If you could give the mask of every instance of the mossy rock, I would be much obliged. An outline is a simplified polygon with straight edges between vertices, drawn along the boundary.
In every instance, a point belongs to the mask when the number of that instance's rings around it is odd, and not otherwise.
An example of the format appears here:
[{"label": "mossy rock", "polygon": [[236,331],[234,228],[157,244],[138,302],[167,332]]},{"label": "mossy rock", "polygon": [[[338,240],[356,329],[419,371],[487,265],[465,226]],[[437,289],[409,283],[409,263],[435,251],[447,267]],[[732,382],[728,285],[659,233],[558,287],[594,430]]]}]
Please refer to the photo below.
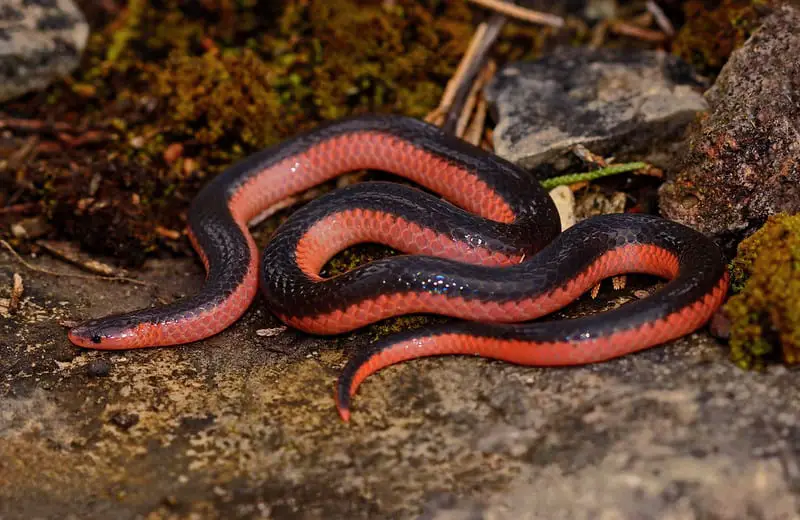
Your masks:
[{"label": "mossy rock", "polygon": [[743,368],[762,368],[767,359],[779,357],[787,364],[797,364],[800,360],[800,214],[791,216],[782,214],[771,217],[762,228],[739,245],[738,254],[732,265],[734,288],[740,291],[729,300],[724,309],[731,322],[730,346],[733,361]]}]

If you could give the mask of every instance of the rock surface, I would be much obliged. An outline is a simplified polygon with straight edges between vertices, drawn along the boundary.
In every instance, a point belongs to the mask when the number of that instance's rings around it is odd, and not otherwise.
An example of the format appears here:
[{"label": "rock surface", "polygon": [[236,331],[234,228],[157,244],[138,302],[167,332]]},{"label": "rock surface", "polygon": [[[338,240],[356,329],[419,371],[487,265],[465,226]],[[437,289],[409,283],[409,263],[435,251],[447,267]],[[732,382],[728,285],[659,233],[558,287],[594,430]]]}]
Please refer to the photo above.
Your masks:
[{"label": "rock surface", "polygon": [[764,19],[762,26],[741,49],[734,52],[706,96],[712,110],[692,131],[688,156],[680,173],[660,190],[660,200],[663,214],[669,218],[683,222],[707,233],[716,234],[741,231],[760,224],[770,215],[779,212],[800,212],[800,59],[800,8],[787,3]]},{"label": "rock surface", "polygon": [[[2,520],[29,518],[213,518],[328,519],[333,518],[516,519],[650,518],[785,519],[800,515],[800,389],[795,375],[780,367],[763,374],[743,372],[727,361],[727,349],[703,333],[607,363],[564,369],[529,368],[467,357],[426,359],[392,367],[368,379],[356,396],[351,424],[342,424],[335,411],[331,390],[347,354],[376,338],[376,329],[324,340],[281,328],[259,301],[233,328],[197,345],[116,353],[79,350],[69,344],[60,322],[145,306],[195,291],[203,279],[202,268],[193,260],[155,260],[134,275],[155,285],[146,287],[41,275],[25,270],[6,253],[0,251],[0,298],[7,297],[13,271],[23,274],[26,291],[19,313],[0,317],[0,513]],[[569,311],[570,316],[630,299],[647,284],[632,277],[624,292],[592,303],[585,298]],[[33,263],[60,272],[70,268],[42,257]]]},{"label": "rock surface", "polygon": [[622,52],[613,50],[562,49],[537,61],[510,64],[499,71],[486,89],[486,95],[492,106],[497,122],[493,138],[496,154],[528,168],[553,160],[577,144],[583,144],[598,154],[630,152],[643,149],[657,140],[666,139],[685,128],[698,112],[708,108],[702,96],[697,90],[688,66],[671,56],[658,52],[627,50]]},{"label": "rock surface", "polygon": [[0,4],[0,102],[19,96],[29,91],[43,89],[55,79],[68,74],[77,67],[89,33],[89,27],[83,15],[71,0],[3,0]]}]

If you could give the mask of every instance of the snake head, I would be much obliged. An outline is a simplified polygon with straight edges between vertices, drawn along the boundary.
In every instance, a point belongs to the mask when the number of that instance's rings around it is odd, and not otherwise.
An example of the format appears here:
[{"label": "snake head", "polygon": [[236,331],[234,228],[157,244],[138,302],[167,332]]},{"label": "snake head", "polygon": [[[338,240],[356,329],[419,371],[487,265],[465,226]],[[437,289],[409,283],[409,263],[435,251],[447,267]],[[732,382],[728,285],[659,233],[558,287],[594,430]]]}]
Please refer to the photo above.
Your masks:
[{"label": "snake head", "polygon": [[121,315],[89,320],[74,327],[68,333],[69,340],[75,345],[86,348],[110,350],[117,350],[133,348],[142,346],[143,330],[141,321]]}]

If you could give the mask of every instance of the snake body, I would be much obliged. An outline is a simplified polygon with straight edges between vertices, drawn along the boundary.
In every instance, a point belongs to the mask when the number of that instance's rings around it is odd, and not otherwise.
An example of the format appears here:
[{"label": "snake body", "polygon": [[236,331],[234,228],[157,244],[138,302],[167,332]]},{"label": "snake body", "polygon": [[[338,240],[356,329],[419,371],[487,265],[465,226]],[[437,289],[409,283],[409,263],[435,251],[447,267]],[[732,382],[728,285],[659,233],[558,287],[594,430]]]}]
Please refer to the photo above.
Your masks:
[{"label": "snake body", "polygon": [[[386,318],[411,313],[431,313],[466,319],[385,338],[350,359],[339,380],[336,398],[340,416],[348,420],[350,398],[364,378],[387,365],[418,357],[447,354],[473,354],[528,365],[572,365],[606,360],[687,335],[707,322],[723,300],[729,284],[723,254],[712,240],[681,224],[642,214],[607,215],[582,221],[561,234],[558,214],[546,191],[521,168],[421,121],[400,116],[372,115],[336,121],[255,154],[230,167],[201,190],[189,209],[189,235],[207,270],[206,283],[196,295],[166,306],[91,320],[70,330],[69,339],[80,347],[122,349],[189,343],[214,335],[235,322],[249,306],[260,287],[269,308],[285,323],[312,334],[337,334]],[[278,230],[264,250],[261,261],[247,222],[275,203],[346,172],[373,168],[398,174],[444,197],[445,201],[423,190],[397,183],[367,182],[337,190],[298,209]],[[634,272],[651,274],[671,280],[653,295],[605,313],[572,320],[524,323],[564,307],[605,277]],[[379,242],[409,254],[378,260],[326,280],[318,274],[327,261],[342,249],[360,242]]]}]

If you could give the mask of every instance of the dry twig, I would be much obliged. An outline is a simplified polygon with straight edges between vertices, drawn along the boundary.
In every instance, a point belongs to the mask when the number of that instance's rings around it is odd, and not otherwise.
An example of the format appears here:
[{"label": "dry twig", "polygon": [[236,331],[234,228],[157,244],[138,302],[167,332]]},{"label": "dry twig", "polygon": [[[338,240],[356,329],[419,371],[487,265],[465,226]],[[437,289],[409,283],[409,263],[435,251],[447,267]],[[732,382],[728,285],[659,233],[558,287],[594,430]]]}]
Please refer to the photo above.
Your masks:
[{"label": "dry twig", "polygon": [[495,14],[486,22],[486,30],[474,38],[477,42],[474,54],[468,60],[464,69],[463,78],[453,96],[452,104],[448,107],[442,127],[445,132],[455,133],[463,106],[467,103],[472,86],[488,59],[490,50],[498,38],[502,29],[506,22],[506,16]]},{"label": "dry twig", "polygon": [[[0,129],[6,129],[34,134],[31,138],[37,152],[48,153],[59,151],[62,144],[72,148],[113,139],[113,135],[102,130],[88,130],[63,122],[51,122],[33,119],[25,119],[9,117],[0,114]],[[50,141],[36,142],[39,134],[49,134],[56,137],[58,141]]]},{"label": "dry twig", "polygon": [[501,0],[468,0],[471,2],[481,6],[511,17],[526,21],[550,26],[559,28],[564,25],[564,19],[558,16],[529,9]]},{"label": "dry twig", "polygon": [[56,258],[76,266],[88,272],[104,276],[122,276],[125,274],[118,271],[113,267],[107,264],[91,259],[82,259],[74,250],[70,250],[67,244],[60,243],[44,240],[38,240],[37,244],[50,254]]},{"label": "dry twig", "polygon": [[42,207],[37,203],[29,202],[31,203],[24,203],[14,204],[0,208],[0,215],[17,214],[29,214],[33,213]]},{"label": "dry twig", "polygon": [[459,137],[463,137],[468,124],[479,99],[482,99],[480,92],[483,87],[491,78],[495,69],[493,61],[489,61],[483,68],[477,78],[473,83],[459,117],[456,127],[455,134]]},{"label": "dry twig", "polygon": [[[468,102],[469,110],[465,110],[462,114],[463,123],[459,120],[458,136],[478,147],[484,134],[485,123],[488,107],[488,103],[481,93],[481,90],[485,84],[489,82],[496,72],[496,63],[491,59],[483,68],[473,89],[474,95],[471,93],[470,98],[477,100],[473,103]],[[468,121],[470,125],[465,128],[461,127],[462,123],[465,127]]]},{"label": "dry twig", "polygon": [[467,50],[458,65],[456,71],[453,76],[448,82],[438,107],[428,114],[425,119],[428,122],[438,126],[442,124],[456,97],[457,92],[465,82],[467,70],[470,68],[470,64],[475,60],[487,29],[487,23],[481,23],[476,30],[468,46]]},{"label": "dry twig", "polygon": [[32,265],[19,255],[7,241],[0,239],[0,243],[24,266],[28,269],[32,271],[53,276],[62,277],[70,277],[83,279],[117,281],[123,281],[138,285],[147,286],[153,286],[154,284],[135,279],[121,276],[86,275],[75,273],[65,273],[53,271]]},{"label": "dry twig", "polygon": [[487,113],[488,103],[485,98],[481,97],[478,102],[476,110],[473,118],[463,137],[466,141],[476,146],[480,145],[484,130],[486,117]]},{"label": "dry twig", "polygon": [[24,291],[24,287],[22,277],[17,273],[13,273],[13,283],[10,298],[8,305],[8,313],[13,314],[19,309],[21,301],[22,296]]},{"label": "dry twig", "polygon": [[159,236],[166,239],[173,240],[178,240],[181,236],[181,232],[171,229],[165,227],[157,224],[154,228],[154,232]]},{"label": "dry twig", "polygon": [[61,122],[49,123],[44,121],[33,119],[25,119],[9,117],[0,114],[0,128],[6,128],[12,130],[17,130],[31,132],[69,132],[74,130],[73,126],[67,123]]},{"label": "dry twig", "polygon": [[606,39],[609,26],[608,20],[602,20],[595,25],[591,32],[591,38],[588,47],[591,49],[597,49],[601,47],[604,43]]},{"label": "dry twig", "polygon": [[608,165],[607,161],[601,156],[593,152],[581,144],[577,144],[571,149],[572,153],[585,162],[596,165],[600,168],[604,168]]},{"label": "dry twig", "polygon": [[658,43],[664,42],[667,38],[665,34],[661,32],[643,28],[623,22],[615,22],[610,25],[610,30],[616,34],[620,35],[633,37],[642,40]]},{"label": "dry twig", "polygon": [[647,0],[647,9],[654,17],[655,21],[661,30],[671,38],[675,35],[675,29],[668,18],[658,4],[653,0]]},{"label": "dry twig", "polygon": [[88,144],[92,144],[111,140],[114,138],[111,134],[98,130],[89,130],[74,137],[66,133],[58,133],[57,138],[64,144],[71,148],[76,148]]},{"label": "dry twig", "polygon": [[477,4],[496,11],[488,21],[479,25],[472,37],[467,50],[461,60],[454,75],[448,83],[439,106],[426,116],[425,121],[441,127],[447,132],[462,136],[467,126],[472,111],[477,104],[477,88],[474,84],[475,79],[483,68],[488,58],[489,51],[499,36],[500,32],[506,21],[506,15],[527,21],[562,27],[565,21],[560,17],[539,12],[524,8],[499,0],[470,0]]}]

